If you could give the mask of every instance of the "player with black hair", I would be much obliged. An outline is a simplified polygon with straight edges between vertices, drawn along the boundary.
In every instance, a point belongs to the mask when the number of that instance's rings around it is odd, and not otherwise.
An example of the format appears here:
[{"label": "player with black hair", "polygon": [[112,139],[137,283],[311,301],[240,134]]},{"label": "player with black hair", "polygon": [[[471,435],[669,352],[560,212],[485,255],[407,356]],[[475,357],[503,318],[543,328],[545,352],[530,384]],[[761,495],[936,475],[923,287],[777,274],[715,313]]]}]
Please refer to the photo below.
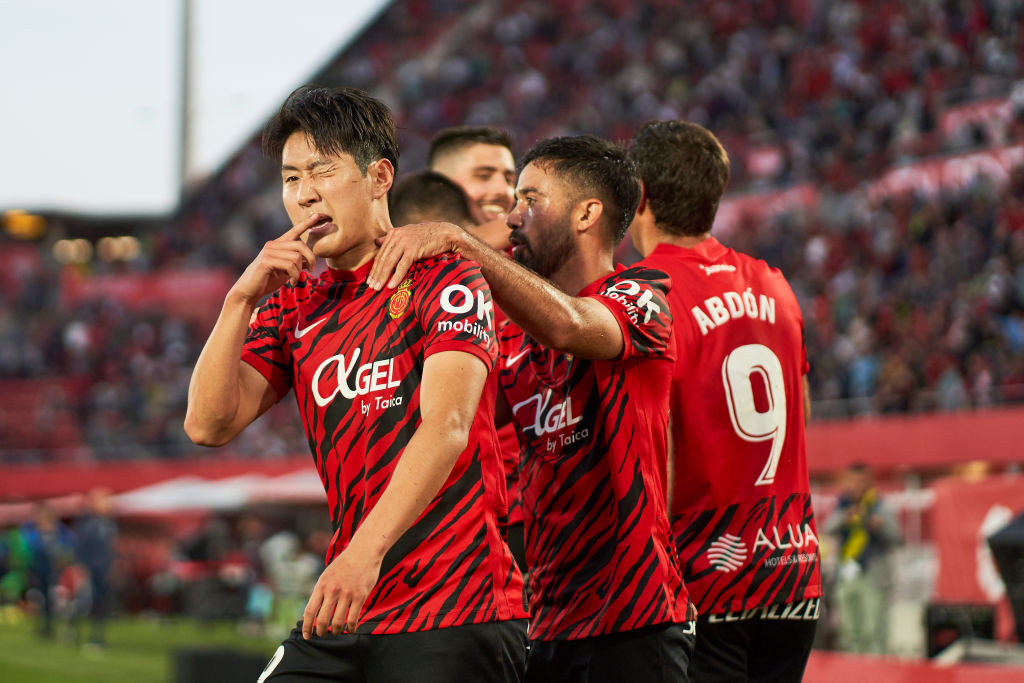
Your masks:
[{"label": "player with black hair", "polygon": [[475,224],[471,213],[467,196],[460,186],[442,174],[431,171],[423,171],[404,177],[389,194],[389,206],[392,223],[398,226],[429,221],[448,221],[465,228],[471,228]]},{"label": "player with black hair", "polygon": [[[328,502],[334,531],[322,572],[297,626],[275,654],[259,682],[323,680],[509,681],[519,681],[525,661],[526,629],[522,579],[499,532],[497,516],[504,490],[491,403],[479,399],[497,355],[489,291],[476,263],[449,254],[420,262],[393,292],[378,292],[365,282],[378,250],[377,239],[392,231],[387,203],[398,160],[394,123],[385,104],[355,89],[303,87],[291,94],[264,130],[264,150],[280,164],[283,202],[293,226],[264,247],[227,294],[217,322],[197,362],[190,385],[185,430],[194,442],[215,447],[226,443],[293,389]],[[311,275],[316,257],[325,259],[327,268],[320,276]]]},{"label": "player with black hair", "polygon": [[429,169],[449,177],[463,188],[469,196],[475,221],[481,225],[495,219],[504,219],[514,202],[513,191],[516,173],[511,139],[507,132],[494,126],[458,126],[444,129],[438,132],[432,140],[428,154],[427,165]]},{"label": "player with black hair", "polygon": [[410,226],[388,234],[370,275],[370,285],[390,292],[418,259],[453,250],[479,262],[498,303],[515,324],[499,331],[501,389],[522,445],[520,480],[531,593],[530,647],[527,681],[686,681],[695,623],[670,540],[666,505],[668,392],[673,360],[670,313],[665,296],[669,283],[663,272],[645,268],[617,268],[613,262],[614,248],[629,226],[641,192],[635,168],[620,147],[590,135],[544,140],[528,151],[516,188],[517,203],[508,216],[515,263],[455,225]]}]

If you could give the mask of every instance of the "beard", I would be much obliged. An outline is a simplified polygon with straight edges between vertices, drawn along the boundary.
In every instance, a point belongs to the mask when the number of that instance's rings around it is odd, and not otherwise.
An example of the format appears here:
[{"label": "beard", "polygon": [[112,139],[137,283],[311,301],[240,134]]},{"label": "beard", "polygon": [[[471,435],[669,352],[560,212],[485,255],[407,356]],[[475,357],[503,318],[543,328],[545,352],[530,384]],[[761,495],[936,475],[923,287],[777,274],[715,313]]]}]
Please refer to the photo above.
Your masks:
[{"label": "beard", "polygon": [[513,230],[512,237],[521,240],[522,246],[513,252],[514,259],[519,263],[545,278],[549,278],[570,260],[575,255],[577,247],[568,228],[549,228],[543,231],[541,238],[530,241],[524,239]]}]

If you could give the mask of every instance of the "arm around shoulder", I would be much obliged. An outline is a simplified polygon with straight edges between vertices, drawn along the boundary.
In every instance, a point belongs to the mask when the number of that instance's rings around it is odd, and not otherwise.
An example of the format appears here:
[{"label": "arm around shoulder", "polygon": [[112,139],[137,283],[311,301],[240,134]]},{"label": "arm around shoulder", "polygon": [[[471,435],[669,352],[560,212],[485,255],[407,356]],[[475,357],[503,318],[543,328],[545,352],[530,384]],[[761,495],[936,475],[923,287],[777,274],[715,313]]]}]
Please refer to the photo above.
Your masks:
[{"label": "arm around shoulder", "polygon": [[490,248],[477,238],[463,231],[455,243],[463,256],[478,262],[498,306],[533,339],[548,348],[594,360],[604,360],[619,357],[624,346],[623,333],[614,314],[604,305],[593,298],[572,296],[563,291],[550,281]]},{"label": "arm around shoulder", "polygon": [[496,302],[506,314],[538,342],[550,348],[591,359],[611,359],[621,354],[624,343],[621,330],[615,317],[604,305],[590,298],[570,296],[546,279],[517,263],[458,226],[445,223],[423,223],[390,231],[384,238],[368,278],[369,285],[377,290],[397,287],[417,260],[448,251],[457,251],[463,256],[478,263]]}]

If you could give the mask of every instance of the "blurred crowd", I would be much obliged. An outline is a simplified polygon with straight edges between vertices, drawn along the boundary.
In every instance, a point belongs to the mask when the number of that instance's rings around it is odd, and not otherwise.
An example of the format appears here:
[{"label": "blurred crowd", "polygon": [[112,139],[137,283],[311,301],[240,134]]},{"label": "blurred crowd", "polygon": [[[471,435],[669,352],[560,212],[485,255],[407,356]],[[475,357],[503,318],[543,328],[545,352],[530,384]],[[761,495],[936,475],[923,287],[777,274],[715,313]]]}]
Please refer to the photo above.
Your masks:
[{"label": "blurred crowd", "polygon": [[[590,133],[626,141],[640,124],[652,119],[687,118],[708,127],[721,139],[732,159],[731,191],[810,181],[841,192],[895,164],[930,155],[999,144],[1024,132],[1024,88],[1012,88],[1022,75],[1020,54],[1024,3],[1020,0],[891,3],[878,0],[812,2],[807,0],[705,2],[540,0],[405,0],[395,3],[314,80],[322,85],[347,85],[364,89],[391,105],[399,128],[400,169],[422,169],[431,137],[444,126],[493,123],[508,128],[521,151],[548,135]],[[181,218],[160,232],[153,250],[155,264],[248,263],[256,246],[280,233],[283,220],[276,168],[261,159],[257,134],[210,183],[200,188]],[[988,127],[971,122],[945,133],[938,129],[939,114],[949,106],[1012,94],[1015,110],[1004,126]]]},{"label": "blurred crowd", "polygon": [[1024,166],[1017,166],[1005,187],[998,187],[983,175],[961,190],[944,192],[931,198],[910,195],[889,197],[873,205],[862,198],[831,194],[813,213],[791,210],[777,215],[758,231],[736,230],[729,241],[734,247],[754,253],[783,270],[797,294],[804,315],[814,411],[818,417],[985,408],[1024,399]]},{"label": "blurred crowd", "polygon": [[294,626],[323,567],[323,557],[329,542],[329,533],[316,527],[320,509],[304,508],[290,511],[287,523],[272,521],[271,516],[245,513],[153,520],[115,517],[108,491],[91,491],[86,506],[77,514],[60,513],[48,504],[39,504],[29,521],[0,530],[0,620],[9,623],[30,622],[39,636],[99,649],[106,644],[106,625],[110,617],[130,613],[166,618],[184,616],[203,621],[230,620],[240,622],[257,635],[272,630],[274,637]]},{"label": "blurred crowd", "polygon": [[[0,604],[5,620],[16,619],[23,611],[36,614],[37,633],[44,638],[54,637],[58,623],[70,629],[68,638],[101,648],[105,640],[105,624],[109,615],[111,602],[110,577],[117,552],[118,527],[113,517],[112,501],[109,491],[97,488],[89,493],[86,505],[72,525],[66,524],[48,503],[38,503],[32,518],[0,533]],[[88,633],[84,633],[83,623],[86,619],[90,622]]]},{"label": "blurred crowd", "polygon": [[[400,131],[401,173],[422,169],[429,140],[440,127],[465,123],[499,124],[511,130],[520,152],[542,136],[587,132],[622,140],[648,119],[682,117],[707,125],[724,142],[732,161],[731,195],[811,183],[821,198],[814,209],[796,208],[742,224],[719,239],[781,268],[797,293],[804,312],[816,417],[978,408],[1024,400],[1024,166],[1013,169],[1009,182],[982,176],[954,190],[870,198],[860,188],[896,165],[945,153],[994,148],[1024,138],[1024,82],[1021,69],[1024,0],[706,2],[539,0],[398,0],[314,80],[365,88],[392,105]],[[0,376],[20,406],[3,412],[6,462],[46,459],[56,449],[82,459],[176,457],[196,452],[181,430],[189,373],[209,324],[153,307],[135,310],[110,299],[68,305],[60,295],[61,269],[43,257],[28,265],[0,291]],[[179,214],[142,234],[143,255],[120,269],[147,272],[224,268],[240,273],[265,242],[286,228],[276,169],[261,158],[256,134],[216,176],[197,186]],[[240,453],[279,454],[303,452],[307,445],[289,404],[236,446]],[[939,122],[951,107],[995,98],[1006,101],[1006,116],[943,129]],[[93,273],[112,268],[95,262]]]},{"label": "blurred crowd", "polygon": [[[109,297],[70,304],[61,301],[59,269],[42,259],[22,271],[29,276],[0,290],[0,416],[0,433],[4,434],[2,456],[5,462],[116,460],[182,457],[202,451],[188,440],[182,428],[191,369],[209,330],[208,318],[185,317],[157,308],[139,310]],[[271,411],[266,420],[238,443],[237,453],[267,456],[292,455],[305,450],[305,438],[288,405]],[[218,301],[196,302],[196,308],[217,308]]]}]

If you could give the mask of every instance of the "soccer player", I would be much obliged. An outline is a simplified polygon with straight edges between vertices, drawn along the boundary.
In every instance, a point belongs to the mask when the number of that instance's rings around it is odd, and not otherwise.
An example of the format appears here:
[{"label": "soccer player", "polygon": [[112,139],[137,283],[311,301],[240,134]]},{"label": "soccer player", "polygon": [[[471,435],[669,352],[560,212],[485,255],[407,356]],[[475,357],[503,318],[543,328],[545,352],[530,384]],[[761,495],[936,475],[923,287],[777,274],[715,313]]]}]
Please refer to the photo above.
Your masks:
[{"label": "soccer player", "polygon": [[435,135],[430,146],[427,163],[430,170],[443,174],[463,188],[470,200],[471,212],[478,226],[473,229],[474,234],[495,249],[503,249],[509,246],[505,217],[514,204],[515,164],[509,135],[502,129],[491,126],[459,126],[443,129]]},{"label": "soccer player", "polygon": [[[475,223],[471,217],[468,200],[463,190],[448,177],[432,171],[424,171],[408,176],[391,192],[390,205],[392,220],[397,225],[435,221],[453,223],[466,229],[475,230]],[[504,465],[506,494],[499,508],[499,527],[519,568],[526,572],[522,516],[518,490],[519,445],[513,424],[507,423],[498,428],[499,450]],[[489,378],[481,400],[495,402],[497,394],[497,370]],[[497,328],[507,319],[497,306],[494,310],[494,321]],[[507,226],[501,242],[507,243]]]},{"label": "soccer player", "polygon": [[[293,227],[265,247],[228,292],[218,320],[197,363],[190,386],[186,431],[197,444],[224,445],[290,390],[294,390],[314,459],[326,491],[335,530],[322,572],[298,625],[276,653],[259,681],[342,680],[519,681],[527,642],[522,580],[497,529],[496,512],[503,473],[495,448],[493,408],[479,399],[496,354],[487,286],[475,264],[449,256],[419,262],[397,288],[386,293],[367,288],[366,278],[378,248],[375,241],[391,229],[386,201],[398,162],[394,123],[385,105],[357,90],[303,87],[293,93],[264,129],[264,153],[280,162],[283,201]],[[316,258],[324,258],[328,269],[319,277],[310,274]]]},{"label": "soccer player", "polygon": [[730,174],[727,154],[716,138],[700,125],[679,121],[649,123],[635,134],[629,151],[643,181],[643,194],[631,230],[634,244],[645,257],[639,264],[668,272],[674,285],[667,296],[673,311],[677,356],[672,382],[672,432],[675,450],[670,509],[682,574],[699,612],[697,643],[689,672],[693,681],[800,681],[813,640],[821,591],[817,533],[811,505],[805,449],[805,424],[810,412],[802,315],[795,297],[780,271],[725,247],[709,234]]},{"label": "soccer player", "polygon": [[401,180],[389,194],[389,209],[391,219],[394,225],[400,226],[408,224],[432,221],[441,221],[450,222],[465,228],[471,228],[476,225],[471,213],[468,198],[460,186],[444,175],[431,171],[422,171],[408,176]]},{"label": "soccer player", "polygon": [[531,644],[526,677],[527,681],[684,681],[693,639],[690,607],[670,543],[665,496],[669,381],[672,367],[671,316],[664,295],[669,283],[663,273],[645,268],[615,268],[612,251],[630,223],[640,192],[635,170],[620,148],[598,138],[583,136],[540,141],[526,156],[517,187],[517,203],[508,217],[515,262],[492,250],[470,234],[452,225],[409,226],[388,235],[370,274],[371,287],[397,286],[415,259],[453,250],[479,262],[499,305],[519,327],[505,326],[499,334],[501,385],[523,446],[521,488],[531,593]]},{"label": "soccer player", "polygon": [[[515,164],[508,132],[493,126],[457,126],[443,129],[434,136],[428,155],[428,168],[446,176],[463,188],[469,198],[476,226],[470,227],[456,220],[439,216],[436,220],[453,223],[465,228],[494,249],[507,251],[511,246],[505,218],[514,204]],[[513,424],[507,424],[498,429],[500,449],[505,469],[509,508],[504,528],[508,542],[519,567],[526,572],[523,523],[518,482],[519,476],[520,448]],[[495,326],[499,329],[506,319],[499,306],[495,311]]]}]

